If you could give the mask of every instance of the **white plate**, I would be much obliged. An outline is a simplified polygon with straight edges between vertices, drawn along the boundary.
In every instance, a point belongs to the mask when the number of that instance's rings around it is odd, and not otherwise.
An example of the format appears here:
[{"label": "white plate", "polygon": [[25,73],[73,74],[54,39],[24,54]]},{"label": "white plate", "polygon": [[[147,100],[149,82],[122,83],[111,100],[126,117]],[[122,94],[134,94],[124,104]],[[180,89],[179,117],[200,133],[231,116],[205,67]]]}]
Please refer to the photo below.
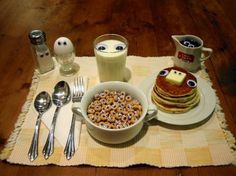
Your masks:
[{"label": "white plate", "polygon": [[[158,110],[157,119],[158,120],[165,123],[173,125],[191,125],[199,123],[208,118],[212,113],[216,105],[216,96],[214,91],[211,87],[207,82],[207,81],[197,76],[198,88],[200,95],[200,101],[198,105],[196,107],[185,113],[177,114],[173,114],[164,112],[160,110]],[[153,74],[145,79],[140,85],[139,87],[143,90],[148,99],[148,103],[152,103],[151,96],[151,92],[155,82],[157,74]]]}]

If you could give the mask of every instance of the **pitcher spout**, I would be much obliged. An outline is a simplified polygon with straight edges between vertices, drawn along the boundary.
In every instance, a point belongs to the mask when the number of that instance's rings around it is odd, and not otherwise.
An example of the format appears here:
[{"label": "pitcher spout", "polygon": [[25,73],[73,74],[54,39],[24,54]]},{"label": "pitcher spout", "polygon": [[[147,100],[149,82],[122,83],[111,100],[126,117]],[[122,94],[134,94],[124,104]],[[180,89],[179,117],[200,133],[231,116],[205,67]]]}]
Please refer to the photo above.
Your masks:
[{"label": "pitcher spout", "polygon": [[175,44],[175,45],[179,45],[181,40],[181,38],[182,40],[184,36],[182,35],[173,35],[171,36]]}]

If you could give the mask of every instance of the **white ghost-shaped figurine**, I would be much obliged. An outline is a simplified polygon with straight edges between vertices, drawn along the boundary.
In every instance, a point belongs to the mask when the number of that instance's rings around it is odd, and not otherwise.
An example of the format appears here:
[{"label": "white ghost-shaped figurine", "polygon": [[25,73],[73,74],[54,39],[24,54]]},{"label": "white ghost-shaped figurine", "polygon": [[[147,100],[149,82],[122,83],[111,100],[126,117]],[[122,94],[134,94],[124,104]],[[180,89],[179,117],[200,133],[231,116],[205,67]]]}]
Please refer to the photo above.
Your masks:
[{"label": "white ghost-shaped figurine", "polygon": [[74,64],[75,54],[74,47],[70,39],[69,39],[65,37],[61,37],[57,39],[54,44],[54,51],[56,59],[61,66],[60,69],[60,73],[64,76],[70,76],[76,73],[79,69],[79,65],[75,63]]},{"label": "white ghost-shaped figurine", "polygon": [[70,39],[69,39],[65,37],[61,37],[57,39],[54,44],[54,53],[59,56],[59,55],[63,55],[68,54],[74,52],[74,47]]}]

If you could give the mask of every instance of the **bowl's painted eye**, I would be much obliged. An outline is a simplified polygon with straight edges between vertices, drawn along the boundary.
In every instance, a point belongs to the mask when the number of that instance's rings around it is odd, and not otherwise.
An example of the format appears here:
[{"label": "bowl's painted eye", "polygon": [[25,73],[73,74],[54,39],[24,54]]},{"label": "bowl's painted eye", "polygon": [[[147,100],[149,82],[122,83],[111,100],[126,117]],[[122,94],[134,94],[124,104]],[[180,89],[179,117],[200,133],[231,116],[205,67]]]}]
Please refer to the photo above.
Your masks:
[{"label": "bowl's painted eye", "polygon": [[96,47],[97,50],[102,51],[106,50],[107,49],[107,45],[103,44],[97,44]]},{"label": "bowl's painted eye", "polygon": [[115,46],[115,50],[117,51],[121,51],[125,49],[126,45],[121,43],[116,45]]},{"label": "bowl's painted eye", "polygon": [[197,86],[197,85],[196,81],[190,79],[190,80],[187,81],[187,84],[188,86],[193,88]]},{"label": "bowl's painted eye", "polygon": [[159,73],[160,76],[164,76],[168,75],[169,71],[167,70],[161,70]]}]

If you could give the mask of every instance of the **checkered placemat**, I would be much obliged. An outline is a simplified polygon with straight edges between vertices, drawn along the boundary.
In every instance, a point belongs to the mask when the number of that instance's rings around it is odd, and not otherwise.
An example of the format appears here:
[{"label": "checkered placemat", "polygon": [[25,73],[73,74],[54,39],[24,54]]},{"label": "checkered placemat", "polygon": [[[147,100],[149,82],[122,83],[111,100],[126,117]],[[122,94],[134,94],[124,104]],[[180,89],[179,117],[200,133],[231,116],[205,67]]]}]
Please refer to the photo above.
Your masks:
[{"label": "checkered placemat", "polygon": [[[39,157],[33,162],[29,161],[27,155],[28,149],[32,138],[35,122],[31,115],[37,115],[33,109],[32,102],[36,94],[40,91],[46,89],[53,89],[53,83],[63,79],[58,75],[58,68],[46,76],[41,76],[36,73],[34,74],[31,90],[17,122],[16,127],[0,157],[11,163],[30,165],[41,165],[54,164],[62,166],[71,165],[77,165],[86,164],[95,166],[124,167],[137,164],[146,164],[159,167],[198,166],[223,165],[232,164],[235,158],[235,152],[231,149],[235,147],[235,140],[231,133],[225,129],[225,124],[224,113],[222,112],[218,101],[215,111],[207,122],[200,126],[190,129],[173,129],[161,124],[157,121],[152,121],[149,125],[145,125],[139,135],[129,142],[124,144],[116,145],[104,145],[94,140],[88,133],[84,124],[82,127],[79,146],[73,158],[67,161],[63,153],[63,147],[56,139],[54,154],[48,160],[44,160],[43,156],[41,152],[48,133],[48,128],[42,123],[39,140]],[[130,70],[132,74],[130,82],[132,84],[139,85],[146,77],[151,75],[157,71],[167,67],[174,66],[171,57],[150,57],[128,56],[127,61],[127,66]],[[79,75],[85,75],[89,77],[89,88],[98,83],[96,62],[94,57],[80,57],[75,60],[80,66]],[[208,76],[203,69],[196,74],[210,82]],[[70,78],[63,77],[64,80],[70,81]]]}]

